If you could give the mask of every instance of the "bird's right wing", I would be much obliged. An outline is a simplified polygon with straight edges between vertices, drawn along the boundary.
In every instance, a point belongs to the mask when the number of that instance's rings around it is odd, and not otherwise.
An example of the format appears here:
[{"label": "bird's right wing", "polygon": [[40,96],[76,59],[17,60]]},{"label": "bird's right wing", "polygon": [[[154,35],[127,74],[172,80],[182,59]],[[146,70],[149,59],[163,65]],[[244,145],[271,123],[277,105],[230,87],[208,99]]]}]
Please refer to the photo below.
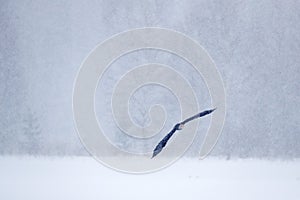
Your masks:
[{"label": "bird's right wing", "polygon": [[166,145],[168,141],[176,131],[176,127],[174,127],[163,139],[159,142],[153,151],[152,159],[154,157],[162,151],[162,150]]}]

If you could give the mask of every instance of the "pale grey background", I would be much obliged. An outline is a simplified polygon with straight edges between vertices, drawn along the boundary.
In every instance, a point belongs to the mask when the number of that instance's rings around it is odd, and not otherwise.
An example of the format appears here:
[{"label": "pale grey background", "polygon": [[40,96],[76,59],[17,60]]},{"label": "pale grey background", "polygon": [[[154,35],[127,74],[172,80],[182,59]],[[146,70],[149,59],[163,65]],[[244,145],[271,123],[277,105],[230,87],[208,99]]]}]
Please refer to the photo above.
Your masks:
[{"label": "pale grey background", "polygon": [[[300,158],[299,112],[300,108],[299,102],[300,54],[300,2],[291,0],[263,1],[195,1],[32,1],[14,1],[0,1],[0,154],[87,155],[77,136],[74,126],[72,112],[72,90],[77,71],[82,61],[97,44],[111,36],[127,29],[152,26],[174,29],[191,37],[197,41],[209,52],[216,64],[223,78],[227,95],[227,117],[222,135],[212,155],[231,157]],[[201,109],[210,105],[207,90],[200,76],[192,73],[189,65],[173,55],[150,50],[135,53],[119,60],[103,80],[108,87],[99,87],[96,98],[102,95],[109,99],[109,89],[116,77],[121,75],[120,69],[126,69],[149,61],[168,64],[181,71],[195,88]],[[164,131],[169,130],[178,119],[179,113],[176,109],[176,99],[170,94],[159,92],[170,97],[157,96],[158,100],[147,99],[147,91],[136,93],[132,103],[149,103],[162,100],[173,117],[168,118]],[[107,128],[114,134],[112,138],[123,148],[132,144],[124,142],[124,138],[113,127],[104,101],[98,101],[97,114],[104,115],[102,119],[107,120]],[[199,131],[199,136],[187,155],[195,155],[210,119],[204,119]],[[133,118],[140,124],[147,123],[147,116],[141,115],[137,111],[133,111]],[[147,88],[155,94],[163,88]]]}]

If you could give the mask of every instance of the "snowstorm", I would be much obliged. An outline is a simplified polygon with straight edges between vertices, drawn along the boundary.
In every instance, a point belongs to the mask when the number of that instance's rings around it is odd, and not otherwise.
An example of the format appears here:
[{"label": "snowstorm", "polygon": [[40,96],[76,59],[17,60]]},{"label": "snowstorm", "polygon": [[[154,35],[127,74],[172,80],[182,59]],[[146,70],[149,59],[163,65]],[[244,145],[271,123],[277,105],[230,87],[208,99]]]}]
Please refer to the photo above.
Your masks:
[{"label": "snowstorm", "polygon": [[[300,113],[300,26],[299,1],[287,0],[245,1],[231,0],[137,1],[93,0],[81,1],[77,0],[57,1],[2,0],[0,8],[0,199],[97,199],[101,198],[116,199],[125,198],[164,199],[299,199],[300,177]],[[199,154],[212,120],[210,115],[196,120],[198,124],[194,137],[192,143],[175,162],[168,163],[158,171],[139,175],[123,172],[98,160],[80,139],[74,118],[73,101],[74,85],[82,64],[97,46],[112,37],[122,32],[145,27],[156,27],[180,32],[200,44],[213,61],[224,84],[226,113],[223,127],[215,146],[206,158],[199,160]],[[112,96],[120,79],[146,63],[158,63],[168,66],[185,80],[196,98],[198,108],[193,114],[214,108],[209,88],[205,79],[187,60],[163,49],[144,48],[127,53],[110,63],[96,86],[94,102],[95,115],[104,135],[117,149],[134,154],[151,153],[160,140],[171,131],[176,123],[183,121],[180,99],[168,88],[156,83],[137,88],[127,102],[129,119],[138,127],[146,127],[155,121],[150,112],[154,104],[163,107],[162,127],[156,134],[143,140],[125,133],[115,121],[112,103]],[[169,141],[165,149],[176,152],[171,146],[185,136],[179,130]],[[107,157],[116,158],[125,163],[129,162],[117,152],[108,150],[102,153]],[[146,162],[157,162],[155,158],[164,159],[164,154],[160,154]]]}]

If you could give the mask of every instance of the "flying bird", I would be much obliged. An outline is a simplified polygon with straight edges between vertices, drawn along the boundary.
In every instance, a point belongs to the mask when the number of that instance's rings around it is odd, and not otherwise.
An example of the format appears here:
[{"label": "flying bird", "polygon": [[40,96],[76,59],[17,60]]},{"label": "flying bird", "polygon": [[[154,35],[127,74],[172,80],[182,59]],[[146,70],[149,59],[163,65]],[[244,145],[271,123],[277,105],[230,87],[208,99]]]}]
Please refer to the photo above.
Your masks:
[{"label": "flying bird", "polygon": [[177,130],[181,130],[183,129],[185,124],[193,120],[204,116],[209,114],[213,112],[216,108],[213,109],[204,111],[197,114],[181,122],[176,124],[170,132],[159,142],[153,151],[153,153],[152,158],[159,154],[166,145],[169,140],[172,136]]}]

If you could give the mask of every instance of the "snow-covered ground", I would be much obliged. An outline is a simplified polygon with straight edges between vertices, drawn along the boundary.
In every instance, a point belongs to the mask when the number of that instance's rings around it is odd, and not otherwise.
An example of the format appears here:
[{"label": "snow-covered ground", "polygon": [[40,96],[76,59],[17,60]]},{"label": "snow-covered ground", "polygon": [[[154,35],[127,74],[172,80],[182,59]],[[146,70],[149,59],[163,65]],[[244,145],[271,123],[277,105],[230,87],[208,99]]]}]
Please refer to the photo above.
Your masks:
[{"label": "snow-covered ground", "polygon": [[229,161],[212,158],[208,158],[204,160],[188,159],[183,158],[169,167],[155,173],[140,175],[134,175],[117,172],[106,167],[89,157],[72,157],[64,158],[42,157],[37,158],[31,157],[0,157],[0,199],[7,200],[14,200],[16,199],[27,200],[44,199],[42,200],[55,199],[89,200],[98,199],[140,199],[144,200],[151,199],[228,199],[232,200],[237,199],[265,199],[270,199],[275,200],[277,199],[300,200],[300,161],[274,161],[252,160],[237,160]]}]

